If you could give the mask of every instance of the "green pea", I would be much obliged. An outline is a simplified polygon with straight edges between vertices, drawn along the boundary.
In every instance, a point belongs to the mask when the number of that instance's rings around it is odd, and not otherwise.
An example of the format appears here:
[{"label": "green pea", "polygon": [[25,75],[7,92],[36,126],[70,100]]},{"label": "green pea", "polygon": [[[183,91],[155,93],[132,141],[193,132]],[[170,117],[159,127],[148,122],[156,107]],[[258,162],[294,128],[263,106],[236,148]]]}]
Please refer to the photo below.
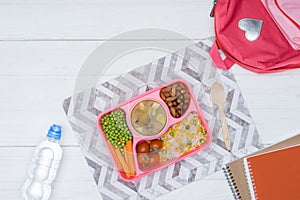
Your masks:
[{"label": "green pea", "polygon": [[126,123],[126,119],[124,111],[123,111],[119,109],[114,111],[113,111],[109,114],[105,115],[101,120],[102,120],[102,127],[107,138],[111,143],[118,147],[123,147],[125,146],[127,141],[132,139],[132,136]]}]

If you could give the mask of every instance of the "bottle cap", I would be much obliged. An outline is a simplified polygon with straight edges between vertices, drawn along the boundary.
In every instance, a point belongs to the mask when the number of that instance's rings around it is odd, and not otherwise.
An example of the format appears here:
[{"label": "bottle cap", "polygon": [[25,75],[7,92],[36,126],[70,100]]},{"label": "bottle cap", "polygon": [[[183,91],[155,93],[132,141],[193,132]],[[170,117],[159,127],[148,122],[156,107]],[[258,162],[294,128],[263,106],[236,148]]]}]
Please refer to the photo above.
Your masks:
[{"label": "bottle cap", "polygon": [[61,138],[61,126],[53,124],[50,128],[48,132],[47,137],[50,138],[57,140],[60,140]]}]

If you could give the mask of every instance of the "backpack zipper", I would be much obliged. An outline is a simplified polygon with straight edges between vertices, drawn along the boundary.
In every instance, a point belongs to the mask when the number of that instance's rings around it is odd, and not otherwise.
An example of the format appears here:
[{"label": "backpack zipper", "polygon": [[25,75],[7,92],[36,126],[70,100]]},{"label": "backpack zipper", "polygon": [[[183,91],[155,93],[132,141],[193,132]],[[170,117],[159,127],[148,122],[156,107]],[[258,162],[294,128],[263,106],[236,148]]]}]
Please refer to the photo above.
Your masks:
[{"label": "backpack zipper", "polygon": [[214,17],[214,13],[215,7],[217,3],[218,0],[214,0],[212,9],[210,13],[210,17]]}]

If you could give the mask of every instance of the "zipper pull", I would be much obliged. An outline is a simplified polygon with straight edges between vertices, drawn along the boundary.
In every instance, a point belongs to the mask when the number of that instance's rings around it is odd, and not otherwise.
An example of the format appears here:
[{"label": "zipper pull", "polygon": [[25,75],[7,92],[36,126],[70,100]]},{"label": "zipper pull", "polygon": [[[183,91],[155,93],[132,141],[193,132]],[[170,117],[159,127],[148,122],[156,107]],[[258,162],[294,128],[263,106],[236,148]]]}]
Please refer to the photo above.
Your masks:
[{"label": "zipper pull", "polygon": [[210,17],[214,17],[214,13],[215,7],[217,3],[218,0],[214,0],[213,7],[210,13]]}]

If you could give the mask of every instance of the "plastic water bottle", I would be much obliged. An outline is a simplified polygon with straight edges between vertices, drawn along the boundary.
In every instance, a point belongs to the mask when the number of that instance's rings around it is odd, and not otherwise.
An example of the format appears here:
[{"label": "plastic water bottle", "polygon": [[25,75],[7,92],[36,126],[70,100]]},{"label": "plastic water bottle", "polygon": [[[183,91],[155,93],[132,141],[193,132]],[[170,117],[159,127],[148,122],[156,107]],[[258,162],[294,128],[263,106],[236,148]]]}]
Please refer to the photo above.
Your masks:
[{"label": "plastic water bottle", "polygon": [[24,199],[29,200],[46,200],[49,198],[51,191],[51,184],[55,178],[60,162],[62,155],[62,150],[59,143],[61,136],[61,126],[56,125],[52,125],[49,130],[46,139],[40,142],[35,149],[33,158],[28,171],[28,176],[22,188],[22,192]]}]

